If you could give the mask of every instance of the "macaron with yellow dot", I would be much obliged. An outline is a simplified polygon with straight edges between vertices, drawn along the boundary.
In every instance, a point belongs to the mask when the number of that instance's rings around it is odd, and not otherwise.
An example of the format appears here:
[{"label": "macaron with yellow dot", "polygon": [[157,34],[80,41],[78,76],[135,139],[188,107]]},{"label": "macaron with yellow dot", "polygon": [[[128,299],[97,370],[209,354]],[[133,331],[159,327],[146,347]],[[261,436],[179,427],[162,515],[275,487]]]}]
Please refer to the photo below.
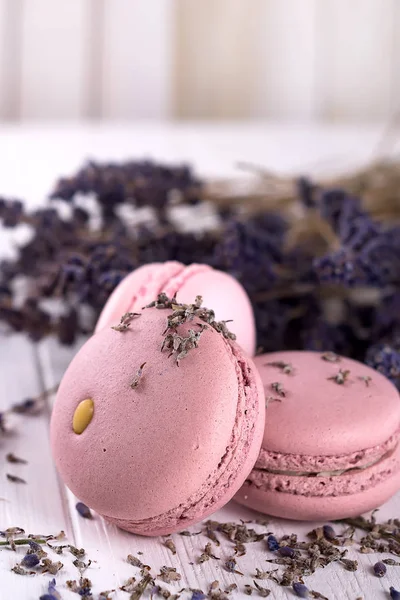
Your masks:
[{"label": "macaron with yellow dot", "polygon": [[105,327],[88,340],[72,361],[60,384],[51,419],[51,445],[57,468],[66,484],[81,501],[123,529],[146,535],[164,534],[183,529],[209,515],[230,500],[240,487],[255,463],[261,447],[265,416],[263,387],[254,363],[235,342],[225,323],[215,321],[214,312],[202,306],[202,299],[197,296],[193,304],[183,304],[162,294],[142,312],[122,314],[112,326]]}]

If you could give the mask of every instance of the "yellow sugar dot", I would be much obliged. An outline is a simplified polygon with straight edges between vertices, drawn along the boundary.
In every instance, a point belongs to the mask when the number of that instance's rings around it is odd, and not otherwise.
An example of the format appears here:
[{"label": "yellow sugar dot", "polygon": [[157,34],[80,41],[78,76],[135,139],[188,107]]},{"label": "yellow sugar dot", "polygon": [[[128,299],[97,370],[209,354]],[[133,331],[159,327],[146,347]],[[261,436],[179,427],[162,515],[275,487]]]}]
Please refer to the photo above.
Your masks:
[{"label": "yellow sugar dot", "polygon": [[93,399],[89,398],[80,402],[75,410],[73,417],[73,424],[72,422],[73,429],[76,434],[81,434],[87,427],[90,423],[92,419],[94,412],[94,404]]}]

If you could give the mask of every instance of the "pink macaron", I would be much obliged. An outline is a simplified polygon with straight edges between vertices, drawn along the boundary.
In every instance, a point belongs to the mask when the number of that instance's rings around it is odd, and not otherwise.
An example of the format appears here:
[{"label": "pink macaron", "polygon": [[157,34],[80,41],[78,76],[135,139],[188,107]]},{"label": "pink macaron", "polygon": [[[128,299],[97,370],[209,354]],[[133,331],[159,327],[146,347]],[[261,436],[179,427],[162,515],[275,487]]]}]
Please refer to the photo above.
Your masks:
[{"label": "pink macaron", "polygon": [[153,263],[140,267],[124,278],[111,295],[98,320],[96,327],[96,332],[113,324],[123,313],[139,311],[156,297],[159,293],[164,292],[170,297],[177,296],[177,300],[181,302],[192,302],[194,297],[199,294],[203,297],[204,305],[213,307],[217,320],[232,320],[229,326],[230,330],[235,333],[237,343],[251,356],[255,354],[256,338],[255,321],[250,301],[241,284],[230,275],[203,264],[193,264],[189,266],[173,261],[162,263]]},{"label": "pink macaron", "polygon": [[253,467],[261,447],[265,418],[263,385],[253,362],[236,343],[231,340],[224,324],[213,323],[212,313],[199,308],[200,300],[184,309],[164,303],[162,295],[158,307],[144,308],[139,316],[126,316],[103,328],[86,343],[72,361],[60,384],[51,420],[51,445],[57,468],[63,480],[79,499],[110,521],[129,531],[147,535],[165,534],[182,529],[214,512],[233,497]]},{"label": "pink macaron", "polygon": [[264,385],[268,426],[265,430],[261,452],[254,468],[236,497],[240,503],[265,513],[284,518],[304,520],[330,520],[355,516],[379,506],[389,499],[400,487],[400,399],[398,391],[384,376],[361,363],[329,353],[293,351],[267,354],[256,357],[255,361]]}]

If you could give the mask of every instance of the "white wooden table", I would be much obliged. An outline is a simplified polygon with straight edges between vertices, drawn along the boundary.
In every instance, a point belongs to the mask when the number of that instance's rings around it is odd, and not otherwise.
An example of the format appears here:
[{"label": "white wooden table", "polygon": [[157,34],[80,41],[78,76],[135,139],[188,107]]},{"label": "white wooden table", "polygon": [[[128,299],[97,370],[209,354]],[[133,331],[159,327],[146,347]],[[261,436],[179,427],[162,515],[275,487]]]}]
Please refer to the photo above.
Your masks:
[{"label": "white wooden table", "polygon": [[[361,127],[324,128],[304,126],[254,125],[124,125],[117,126],[26,126],[0,128],[0,194],[24,197],[32,206],[43,202],[57,175],[71,173],[88,156],[105,161],[147,156],[170,161],[189,161],[195,164],[199,173],[214,176],[235,174],[234,163],[240,159],[280,170],[293,170],[332,167],[344,168],[370,159],[383,127]],[[176,567],[182,575],[182,582],[170,587],[177,590],[185,586],[206,589],[213,580],[219,580],[222,589],[235,582],[239,587],[232,597],[244,597],[244,585],[252,582],[251,573],[269,568],[264,541],[247,546],[248,554],[238,560],[238,566],[245,576],[231,575],[222,568],[223,560],[195,564],[208,539],[201,535],[192,537],[172,536],[177,548],[176,556],[163,546],[162,539],[148,539],[122,532],[97,516],[92,521],[81,518],[75,510],[75,499],[57,477],[49,450],[48,431],[50,408],[40,416],[20,418],[14,434],[0,439],[0,449],[4,459],[0,461],[0,530],[13,526],[23,527],[27,532],[49,534],[64,529],[70,542],[87,550],[87,556],[95,561],[86,574],[92,580],[95,599],[100,591],[121,586],[126,578],[137,575],[137,570],[126,562],[126,556],[141,551],[143,562],[157,569],[164,565]],[[51,339],[34,346],[22,334],[0,338],[0,411],[15,402],[49,388],[59,381],[73,353],[71,349],[61,348]],[[361,568],[355,573],[347,572],[336,563],[305,580],[308,586],[322,593],[330,599],[389,599],[389,585],[400,588],[400,567],[389,567],[387,576],[380,580],[372,575],[372,566],[381,556],[350,551],[348,557],[358,559]],[[37,600],[45,591],[50,578],[47,574],[25,577],[12,573],[10,569],[23,555],[21,548],[17,555],[9,550],[0,550],[0,599]],[[66,589],[65,580],[78,578],[78,572],[72,565],[73,556],[67,555],[60,557],[65,566],[57,576],[58,588],[63,599],[80,597]],[[299,524],[272,519],[267,529],[278,535],[295,532],[301,535],[313,528],[313,524]],[[224,521],[256,518],[255,514],[232,503],[215,515],[215,520]],[[378,520],[400,516],[400,494],[379,511]],[[292,590],[268,581],[259,582],[272,590],[270,598],[294,598]],[[28,465],[11,465],[4,460],[9,451],[30,461]],[[8,471],[27,480],[26,485],[9,482],[6,478]],[[10,234],[0,231],[3,253],[9,248]],[[224,543],[217,553],[226,558],[231,554],[228,543]],[[129,598],[128,594],[118,590],[113,598]]]}]

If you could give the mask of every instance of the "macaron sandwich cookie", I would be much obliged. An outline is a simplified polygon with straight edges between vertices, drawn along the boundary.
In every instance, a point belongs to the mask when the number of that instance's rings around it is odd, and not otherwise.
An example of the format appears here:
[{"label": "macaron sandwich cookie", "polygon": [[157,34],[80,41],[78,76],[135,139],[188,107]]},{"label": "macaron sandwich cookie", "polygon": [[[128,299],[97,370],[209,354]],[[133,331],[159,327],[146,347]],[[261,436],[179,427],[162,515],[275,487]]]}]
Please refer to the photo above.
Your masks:
[{"label": "macaron sandwich cookie", "polygon": [[124,278],[111,295],[100,316],[96,327],[96,331],[112,326],[121,315],[127,312],[138,312],[158,295],[163,292],[171,298],[175,296],[179,302],[190,303],[199,293],[203,298],[204,305],[212,307],[217,320],[230,319],[230,329],[236,336],[237,343],[251,356],[255,355],[256,337],[255,321],[250,301],[244,289],[238,281],[228,274],[214,269],[208,265],[200,264],[185,265],[175,261],[169,261],[164,263],[152,263],[140,267]]},{"label": "macaron sandwich cookie", "polygon": [[355,516],[379,506],[389,499],[400,487],[400,397],[395,387],[380,373],[359,362],[330,353],[298,351],[266,354],[255,357],[255,363],[263,381],[266,406],[266,426],[260,455],[254,468],[236,497],[237,501],[251,508],[279,517],[302,520],[329,520]]},{"label": "macaron sandwich cookie", "polygon": [[[57,468],[66,484],[81,501],[123,529],[146,535],[164,534],[183,529],[209,515],[230,500],[244,482],[259,455],[264,428],[265,406],[262,382],[252,361],[234,340],[225,323],[216,321],[212,310],[204,308],[200,296],[191,304],[183,304],[163,293],[154,297],[147,308],[141,309],[150,296],[141,293],[137,312],[117,315],[113,307],[94,336],[88,340],[72,361],[60,385],[51,419],[51,445]],[[176,282],[184,285],[186,267],[173,263]]]}]

